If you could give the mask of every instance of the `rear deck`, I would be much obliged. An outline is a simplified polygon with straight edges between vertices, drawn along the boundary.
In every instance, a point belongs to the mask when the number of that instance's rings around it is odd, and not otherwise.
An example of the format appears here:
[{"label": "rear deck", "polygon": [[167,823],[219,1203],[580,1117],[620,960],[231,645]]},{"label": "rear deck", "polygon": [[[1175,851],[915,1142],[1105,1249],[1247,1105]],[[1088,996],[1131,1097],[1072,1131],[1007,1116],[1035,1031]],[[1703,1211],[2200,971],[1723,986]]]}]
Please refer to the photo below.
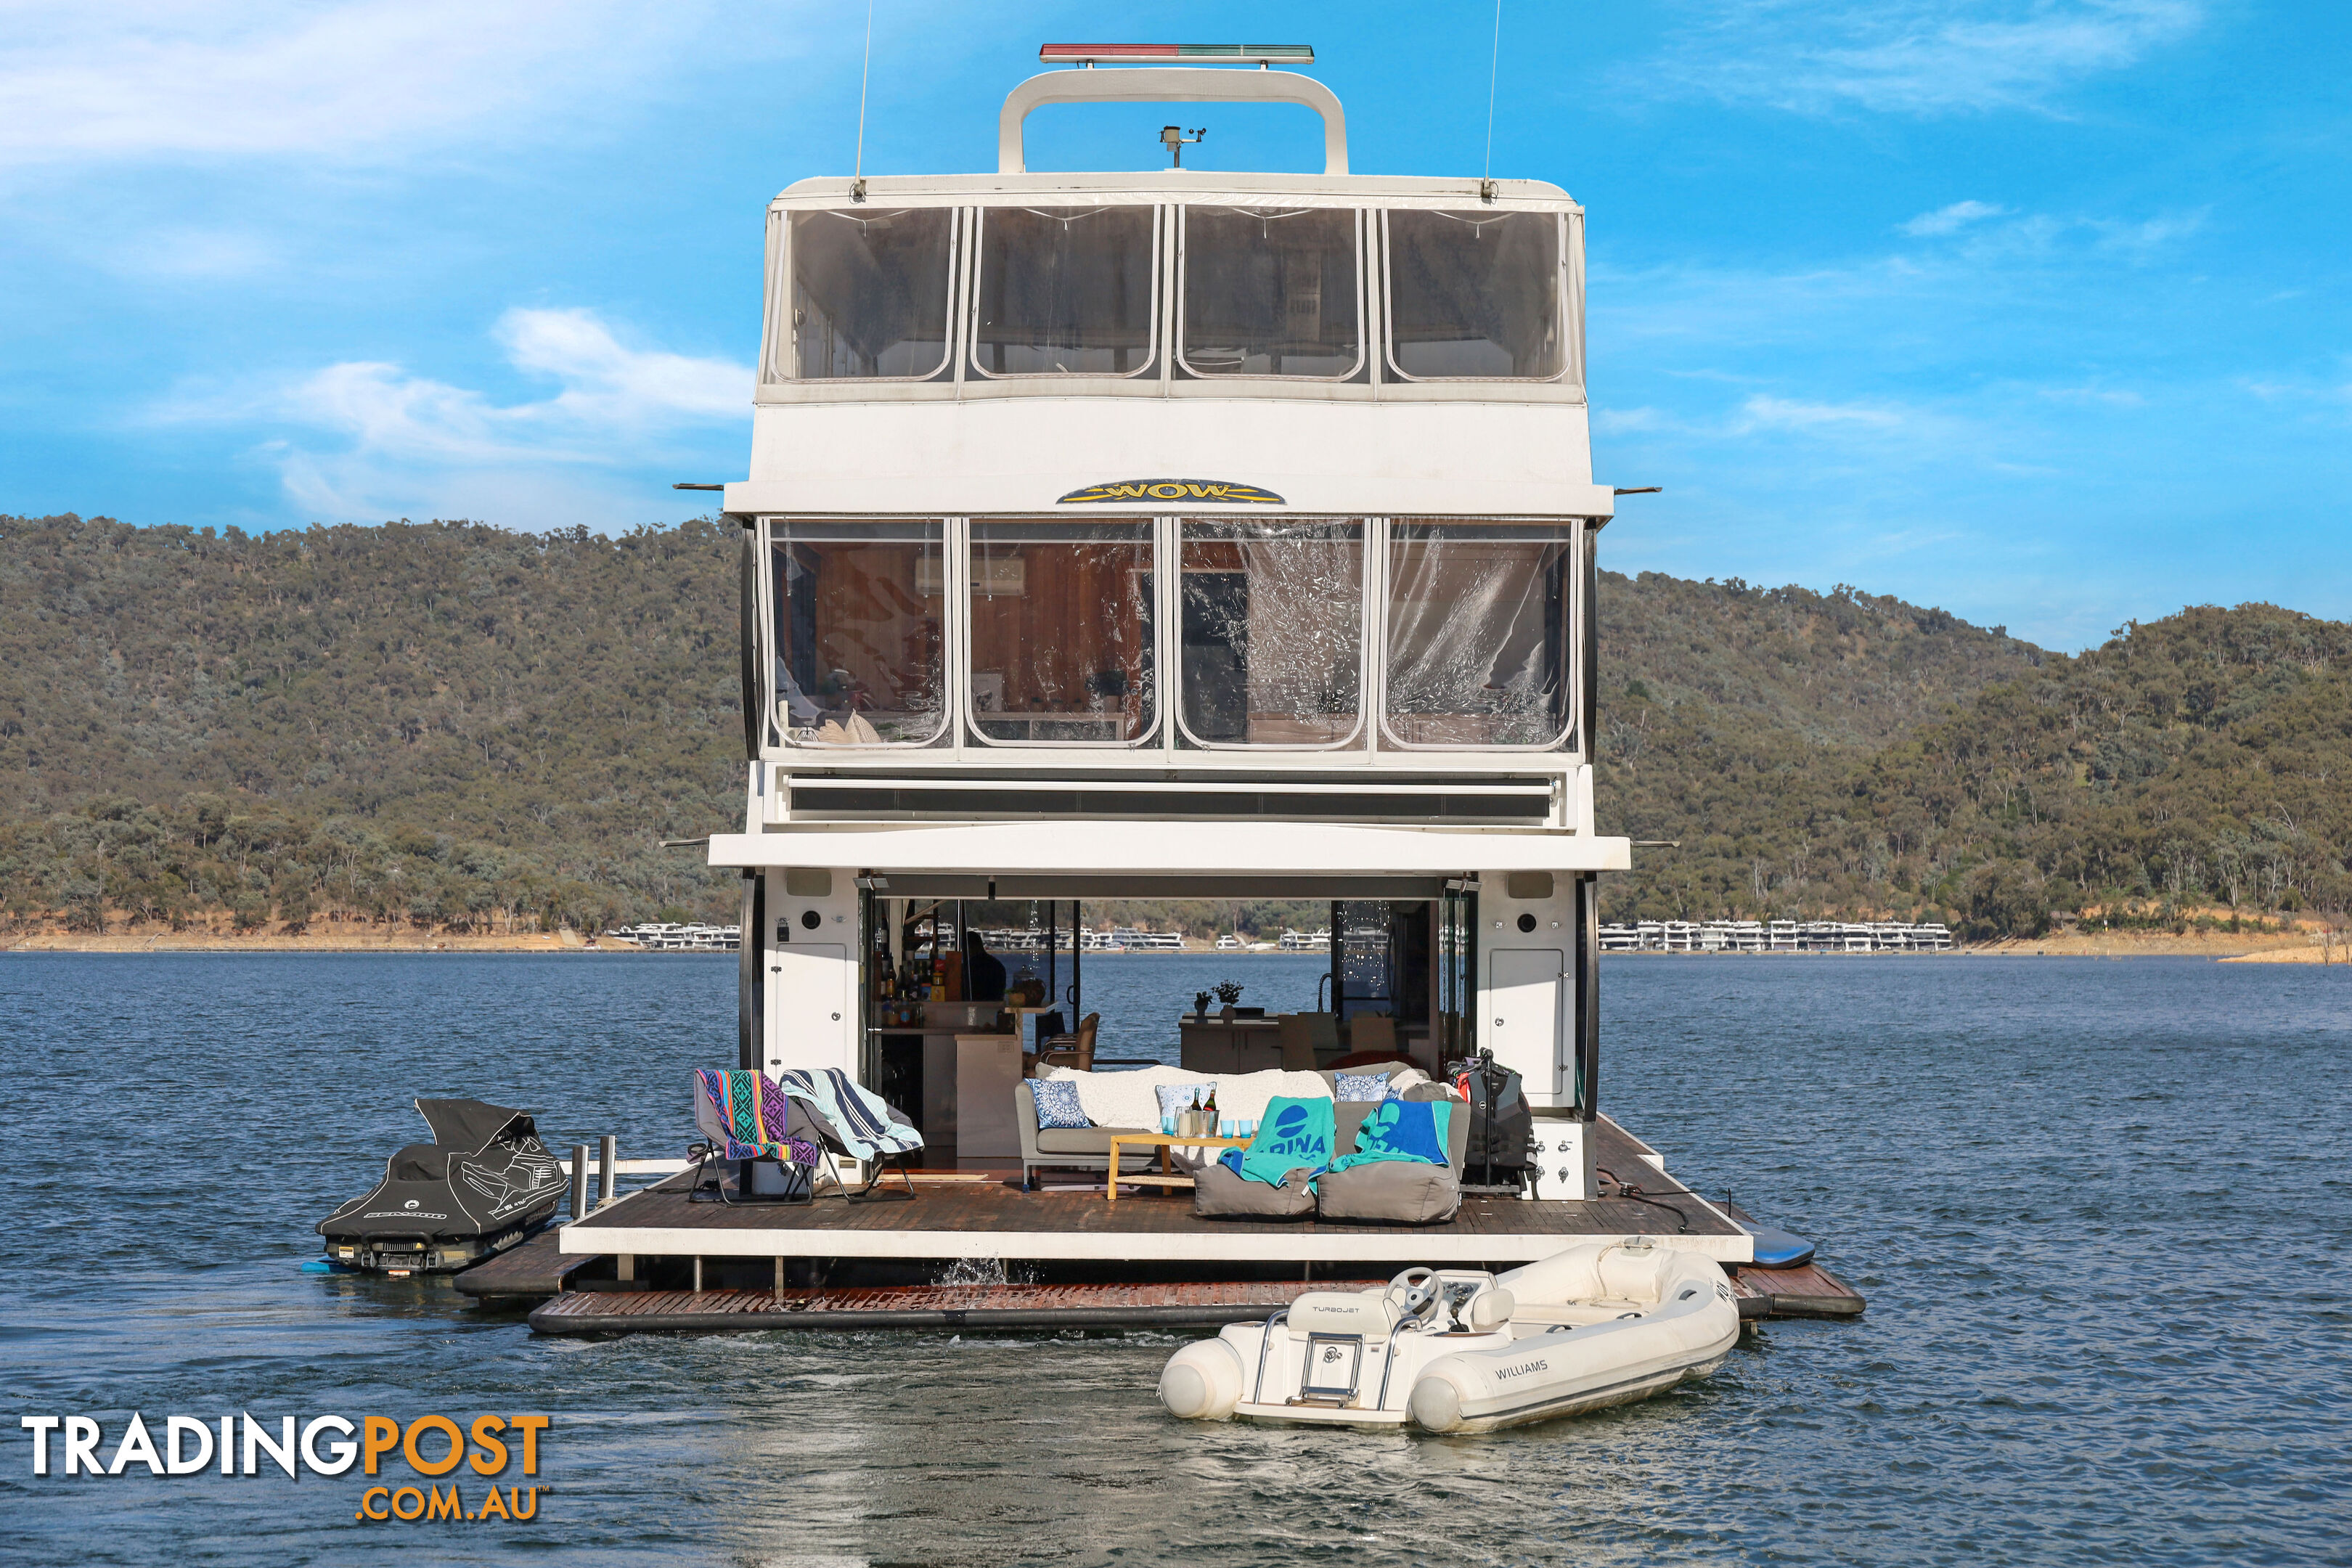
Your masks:
[{"label": "rear deck", "polygon": [[828,1198],[799,1206],[689,1202],[684,1176],[642,1191],[563,1227],[557,1242],[562,1252],[640,1258],[1009,1259],[1093,1263],[1155,1263],[1206,1268],[1230,1265],[1334,1266],[1408,1263],[1507,1267],[1546,1257],[1582,1241],[1643,1234],[1731,1265],[1753,1259],[1749,1237],[1724,1210],[1666,1176],[1653,1152],[1604,1117],[1595,1129],[1597,1163],[1617,1178],[1610,1197],[1580,1201],[1472,1197],[1444,1225],[1405,1226],[1302,1220],[1204,1219],[1194,1215],[1188,1193],[1142,1193],[1108,1204],[1100,1188],[1025,1193],[1012,1179],[918,1182],[914,1198],[852,1203]]}]

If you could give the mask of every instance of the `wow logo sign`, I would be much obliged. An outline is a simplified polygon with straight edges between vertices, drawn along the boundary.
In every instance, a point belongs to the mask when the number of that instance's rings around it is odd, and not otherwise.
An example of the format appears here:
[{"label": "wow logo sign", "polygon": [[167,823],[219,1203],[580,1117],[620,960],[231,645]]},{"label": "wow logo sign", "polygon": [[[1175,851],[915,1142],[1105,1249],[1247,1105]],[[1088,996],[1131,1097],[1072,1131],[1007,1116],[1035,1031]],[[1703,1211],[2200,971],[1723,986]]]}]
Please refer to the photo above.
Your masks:
[{"label": "wow logo sign", "polygon": [[1166,479],[1104,482],[1082,488],[1059,497],[1057,504],[1102,504],[1189,501],[1213,504],[1285,505],[1283,496],[1259,487],[1227,481]]}]

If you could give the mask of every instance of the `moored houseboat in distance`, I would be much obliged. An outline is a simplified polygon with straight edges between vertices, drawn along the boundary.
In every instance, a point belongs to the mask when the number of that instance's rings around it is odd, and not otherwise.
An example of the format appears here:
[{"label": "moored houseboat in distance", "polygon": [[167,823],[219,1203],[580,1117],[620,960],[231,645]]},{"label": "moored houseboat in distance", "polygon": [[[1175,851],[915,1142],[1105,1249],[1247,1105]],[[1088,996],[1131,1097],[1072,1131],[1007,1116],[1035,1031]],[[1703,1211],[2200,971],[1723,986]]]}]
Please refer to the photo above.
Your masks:
[{"label": "moored houseboat in distance", "polygon": [[[1599,831],[1592,805],[1598,537],[1615,502],[1591,474],[1584,372],[1583,209],[1542,181],[1352,174],[1340,103],[1311,77],[1272,68],[1312,51],[1220,49],[1216,65],[1120,64],[1199,51],[1070,46],[1005,101],[994,174],[803,179],[769,205],[766,310],[748,478],[724,486],[724,512],[740,530],[746,792],[742,831],[712,836],[709,859],[742,876],[740,1067],[771,1073],[836,1071],[902,1110],[924,1138],[913,1198],[884,1220],[843,1203],[687,1211],[682,1192],[656,1187],[565,1227],[562,1251],[618,1255],[624,1272],[727,1260],[823,1282],[986,1258],[1041,1279],[1363,1278],[1399,1262],[1499,1266],[1637,1231],[1734,1266],[1753,1259],[1750,1233],[1601,1112],[1598,876],[1629,867],[1629,840]],[[1146,1055],[1207,1074],[1406,1062],[1436,1078],[1489,1055],[1524,1094],[1533,1130],[1449,1219],[1418,1226],[1238,1224],[1197,1216],[1181,1191],[1131,1199],[1102,1186],[1101,1122],[1053,1143],[1037,1123],[1034,1016],[1060,1015],[1059,1060],[1097,1068],[1083,982],[1088,955],[1182,941],[1085,923],[1089,900],[1314,900],[1329,924],[1273,944],[1330,958],[1314,1013],[1190,1009]],[[1325,123],[1318,173],[1030,173],[1023,147],[1029,113],[1052,104],[1129,101],[1304,104]],[[1096,1185],[1054,1191],[1056,1149]]]}]

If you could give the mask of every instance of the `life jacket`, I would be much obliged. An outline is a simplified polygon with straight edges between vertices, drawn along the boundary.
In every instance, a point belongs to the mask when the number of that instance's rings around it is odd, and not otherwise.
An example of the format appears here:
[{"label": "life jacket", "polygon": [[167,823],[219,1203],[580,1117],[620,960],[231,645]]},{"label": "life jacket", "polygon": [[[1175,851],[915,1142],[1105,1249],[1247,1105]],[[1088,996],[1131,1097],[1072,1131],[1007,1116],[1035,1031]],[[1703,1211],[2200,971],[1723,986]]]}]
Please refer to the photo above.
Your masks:
[{"label": "life jacket", "polygon": [[1521,1076],[1482,1052],[1477,1058],[1454,1063],[1453,1088],[1466,1102],[1469,1121],[1462,1181],[1467,1185],[1503,1185],[1517,1187],[1535,1147],[1532,1111],[1523,1091]]}]

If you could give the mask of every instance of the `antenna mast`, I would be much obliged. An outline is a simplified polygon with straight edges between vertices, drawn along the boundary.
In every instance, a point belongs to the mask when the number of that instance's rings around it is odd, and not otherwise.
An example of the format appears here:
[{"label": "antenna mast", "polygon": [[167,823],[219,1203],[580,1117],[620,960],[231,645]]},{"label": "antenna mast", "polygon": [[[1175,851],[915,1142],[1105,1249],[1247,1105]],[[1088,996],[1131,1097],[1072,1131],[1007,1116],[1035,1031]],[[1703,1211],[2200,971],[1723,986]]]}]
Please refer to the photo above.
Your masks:
[{"label": "antenna mast", "polygon": [[1486,130],[1485,164],[1482,174],[1480,195],[1482,202],[1491,204],[1496,200],[1496,187],[1491,176],[1492,143],[1499,60],[1499,37],[1502,16],[1502,0],[1496,0],[1493,49],[1490,58],[1490,92],[1489,113]]},{"label": "antenna mast", "polygon": [[[863,134],[866,121],[868,84],[870,80],[871,42],[874,0],[869,0],[866,31],[864,63],[861,73],[860,104],[851,196],[854,203],[863,203],[866,199],[866,184],[862,175]],[[1490,103],[1490,144],[1491,141],[1491,107]]]}]

